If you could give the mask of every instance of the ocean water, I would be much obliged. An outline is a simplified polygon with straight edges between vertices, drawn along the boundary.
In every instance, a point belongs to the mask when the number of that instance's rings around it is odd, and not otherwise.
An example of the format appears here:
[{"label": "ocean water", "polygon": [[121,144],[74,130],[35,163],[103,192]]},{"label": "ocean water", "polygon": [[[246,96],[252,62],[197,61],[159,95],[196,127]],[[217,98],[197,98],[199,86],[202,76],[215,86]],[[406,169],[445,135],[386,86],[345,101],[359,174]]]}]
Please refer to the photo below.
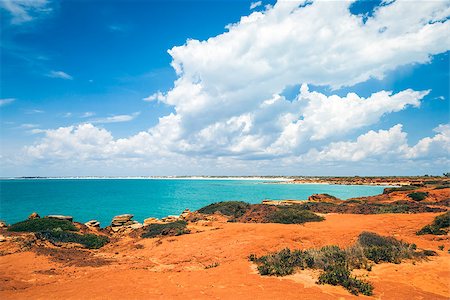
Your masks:
[{"label": "ocean water", "polygon": [[151,179],[27,179],[21,180],[0,180],[0,219],[9,223],[13,223],[26,219],[29,214],[35,211],[42,216],[50,214],[61,214],[73,216],[75,221],[84,222],[93,219],[99,220],[102,227],[109,225],[113,216],[126,213],[134,214],[136,220],[142,222],[145,218],[154,217],[160,218],[169,215],[178,215],[186,208],[195,210],[214,202],[230,200],[240,200],[252,203],[259,203],[265,199],[297,199],[302,200],[315,193],[327,193],[343,199],[361,196],[367,196],[381,193],[384,187],[378,186],[360,186],[312,184],[268,184],[264,181],[254,180],[233,180]]}]

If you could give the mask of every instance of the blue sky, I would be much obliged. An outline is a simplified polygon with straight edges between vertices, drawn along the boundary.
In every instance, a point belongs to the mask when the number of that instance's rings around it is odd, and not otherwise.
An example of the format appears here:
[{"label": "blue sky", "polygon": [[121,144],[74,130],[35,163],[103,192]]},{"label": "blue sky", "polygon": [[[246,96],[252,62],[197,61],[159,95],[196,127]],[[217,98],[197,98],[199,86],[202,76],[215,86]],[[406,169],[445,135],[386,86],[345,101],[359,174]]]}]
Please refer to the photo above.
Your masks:
[{"label": "blue sky", "polygon": [[308,2],[288,3],[236,1],[94,1],[6,0],[1,3],[1,136],[1,159],[0,176],[137,175],[183,175],[194,174],[217,175],[391,175],[440,174],[448,171],[450,145],[449,128],[449,70],[448,3],[437,1],[416,4],[422,9],[412,9],[410,4],[399,1],[380,2],[368,1],[324,3]]}]

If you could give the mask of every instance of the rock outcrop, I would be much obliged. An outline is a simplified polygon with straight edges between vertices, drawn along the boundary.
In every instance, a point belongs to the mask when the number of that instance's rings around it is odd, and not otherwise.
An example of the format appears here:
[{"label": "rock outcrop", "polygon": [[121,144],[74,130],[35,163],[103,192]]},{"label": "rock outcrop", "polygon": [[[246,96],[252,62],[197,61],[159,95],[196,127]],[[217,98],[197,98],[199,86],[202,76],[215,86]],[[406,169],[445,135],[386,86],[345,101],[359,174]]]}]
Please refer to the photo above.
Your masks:
[{"label": "rock outcrop", "polygon": [[94,228],[99,228],[100,226],[100,222],[96,220],[91,220],[85,223],[84,224],[89,227]]},{"label": "rock outcrop", "polygon": [[29,221],[30,220],[34,219],[38,219],[40,218],[39,214],[38,214],[35,212],[34,212],[28,216]]},{"label": "rock outcrop", "polygon": [[56,215],[49,215],[45,217],[55,219],[62,220],[66,220],[71,222],[73,221],[73,217],[72,216]]},{"label": "rock outcrop", "polygon": [[162,221],[157,218],[150,217],[150,218],[145,219],[143,225],[146,226],[153,224],[158,224],[163,223]]},{"label": "rock outcrop", "polygon": [[1,221],[0,222],[0,228],[4,228],[8,227],[6,223],[7,222]]},{"label": "rock outcrop", "polygon": [[123,231],[127,229],[138,229],[144,226],[140,223],[136,221],[132,220],[133,216],[132,214],[125,214],[116,216],[112,219],[111,226],[111,230],[114,232]]},{"label": "rock outcrop", "polygon": [[328,194],[312,194],[308,199],[308,201],[314,202],[331,203],[338,204],[342,202],[343,201],[338,198]]}]

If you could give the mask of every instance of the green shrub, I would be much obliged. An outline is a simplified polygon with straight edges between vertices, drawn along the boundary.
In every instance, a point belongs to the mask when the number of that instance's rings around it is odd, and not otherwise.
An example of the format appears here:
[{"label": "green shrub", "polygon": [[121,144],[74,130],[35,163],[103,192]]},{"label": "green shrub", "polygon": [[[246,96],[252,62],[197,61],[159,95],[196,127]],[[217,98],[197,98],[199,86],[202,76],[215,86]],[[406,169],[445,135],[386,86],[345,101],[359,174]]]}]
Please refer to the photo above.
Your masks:
[{"label": "green shrub", "polygon": [[378,263],[383,261],[388,262],[400,263],[403,258],[420,258],[431,255],[436,254],[436,252],[428,250],[420,252],[416,252],[416,245],[405,243],[394,238],[381,236],[377,234],[368,232],[362,232],[358,238],[358,242],[354,245],[344,249],[338,247],[333,245],[323,247],[318,249],[298,250],[292,251],[288,248],[258,258],[254,253],[249,256],[249,260],[256,263],[258,270],[261,275],[265,275],[286,276],[294,273],[296,269],[301,269],[310,268],[323,270],[317,283],[324,284],[341,285],[352,293],[357,295],[359,293],[366,295],[372,295],[373,287],[370,283],[360,280],[355,277],[351,276],[351,270],[363,268],[370,271],[372,267],[368,260]]},{"label": "green shrub", "polygon": [[438,216],[433,220],[432,224],[426,225],[415,234],[419,235],[429,234],[438,235],[444,235],[448,233],[450,225],[450,211],[449,211],[444,214]]},{"label": "green shrub", "polygon": [[425,199],[428,195],[428,193],[426,192],[414,192],[407,195],[407,196],[411,198],[412,200],[417,201],[421,201]]},{"label": "green shrub", "polygon": [[409,186],[394,187],[390,188],[386,188],[383,190],[383,194],[388,194],[393,192],[402,191],[407,191],[414,190],[418,188],[419,187],[415,186],[407,185]]},{"label": "green shrub", "polygon": [[317,222],[325,220],[323,217],[319,216],[312,212],[307,210],[303,210],[295,207],[287,207],[285,208],[280,208],[276,211],[272,212],[268,217],[268,222],[272,223],[293,224],[302,224],[308,222]]},{"label": "green shrub", "polygon": [[358,239],[358,243],[363,247],[364,254],[367,259],[371,260],[376,263],[383,262],[400,263],[402,259],[411,258],[416,256],[415,251],[417,245],[405,243],[396,239],[392,237],[387,237],[381,236],[377,234],[369,232],[364,232],[359,235]]},{"label": "green shrub", "polygon": [[327,269],[319,275],[318,284],[324,284],[339,285],[344,287],[350,292],[355,295],[361,293],[364,295],[371,296],[373,293],[373,287],[369,282],[363,281],[351,276],[350,270],[344,266],[335,265]]},{"label": "green shrub", "polygon": [[153,238],[159,236],[176,236],[186,234],[190,232],[186,227],[187,226],[187,222],[182,220],[178,221],[172,222],[170,223],[156,224],[151,224],[147,227],[145,232],[141,235],[144,238]]},{"label": "green shrub", "polygon": [[437,189],[443,189],[450,188],[450,185],[449,184],[445,184],[443,185],[439,185],[434,188],[435,189],[439,190]]},{"label": "green shrub", "polygon": [[16,223],[12,225],[8,228],[9,231],[20,232],[36,232],[57,230],[68,231],[78,231],[78,230],[71,221],[48,218],[41,218],[37,219],[26,220]]},{"label": "green shrub", "polygon": [[75,243],[80,244],[87,248],[92,249],[98,249],[102,247],[109,242],[109,237],[92,234],[80,234],[72,232],[68,232],[55,230],[56,231],[48,231],[40,232],[36,234],[38,238],[44,239],[49,241],[52,243]]},{"label": "green shrub", "polygon": [[250,208],[250,204],[240,201],[228,201],[224,202],[220,202],[211,204],[202,208],[198,210],[198,212],[206,214],[212,214],[216,212],[220,212],[221,214],[237,218],[241,216]]}]

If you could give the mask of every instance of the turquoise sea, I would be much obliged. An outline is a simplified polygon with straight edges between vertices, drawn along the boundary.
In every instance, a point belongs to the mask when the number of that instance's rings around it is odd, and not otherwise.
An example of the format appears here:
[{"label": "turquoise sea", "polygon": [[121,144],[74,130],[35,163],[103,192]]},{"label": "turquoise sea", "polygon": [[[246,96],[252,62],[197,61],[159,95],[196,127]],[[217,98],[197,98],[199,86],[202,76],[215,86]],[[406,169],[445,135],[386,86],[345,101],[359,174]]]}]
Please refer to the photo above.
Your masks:
[{"label": "turquoise sea", "polygon": [[327,193],[343,199],[361,196],[367,196],[381,193],[384,187],[378,186],[361,186],[310,184],[269,184],[259,180],[242,180],[160,179],[22,179],[0,180],[0,219],[12,223],[26,219],[29,214],[35,211],[42,216],[50,214],[61,214],[73,216],[75,221],[85,222],[91,219],[96,219],[100,221],[102,227],[109,225],[112,217],[119,214],[130,213],[134,215],[136,220],[141,222],[148,217],[156,217],[160,218],[169,215],[178,215],[186,208],[195,210],[214,202],[230,200],[240,200],[252,203],[259,203],[265,199],[306,199],[313,193]]}]

